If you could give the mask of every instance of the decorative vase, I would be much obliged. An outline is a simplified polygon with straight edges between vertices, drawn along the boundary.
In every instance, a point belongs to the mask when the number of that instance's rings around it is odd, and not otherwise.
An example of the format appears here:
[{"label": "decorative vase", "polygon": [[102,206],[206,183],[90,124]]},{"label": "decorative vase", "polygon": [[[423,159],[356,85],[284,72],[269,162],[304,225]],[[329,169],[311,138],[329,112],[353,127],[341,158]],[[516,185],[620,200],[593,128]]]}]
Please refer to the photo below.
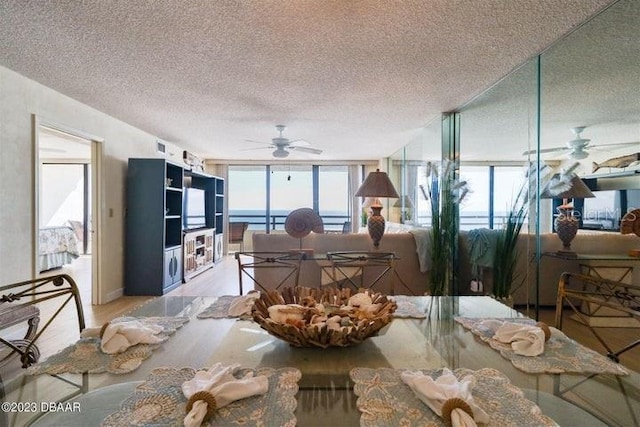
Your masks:
[{"label": "decorative vase", "polygon": [[385,228],[385,219],[381,214],[382,206],[371,206],[373,213],[368,219],[367,226],[369,234],[373,242],[376,249],[379,247],[379,243],[384,234]]},{"label": "decorative vase", "polygon": [[577,233],[579,225],[579,220],[573,214],[573,210],[569,210],[558,208],[558,212],[559,212],[554,221],[557,235],[563,243],[563,247],[565,251],[572,251],[570,246],[571,242]]}]

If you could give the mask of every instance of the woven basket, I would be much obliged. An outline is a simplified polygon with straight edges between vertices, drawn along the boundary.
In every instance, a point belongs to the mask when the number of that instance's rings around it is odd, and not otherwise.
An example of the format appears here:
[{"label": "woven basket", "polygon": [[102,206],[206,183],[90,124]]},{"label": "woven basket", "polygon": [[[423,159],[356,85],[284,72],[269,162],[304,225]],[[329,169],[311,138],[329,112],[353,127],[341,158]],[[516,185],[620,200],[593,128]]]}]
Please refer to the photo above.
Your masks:
[{"label": "woven basket", "polygon": [[304,325],[296,325],[278,322],[271,319],[268,310],[269,306],[283,304],[297,304],[304,305],[304,300],[311,297],[317,302],[336,309],[340,306],[345,306],[352,295],[351,289],[321,288],[323,289],[300,287],[294,288],[284,288],[282,293],[276,291],[262,292],[260,299],[256,301],[252,314],[254,320],[266,331],[296,347],[317,347],[324,348],[336,346],[343,347],[359,344],[367,338],[375,335],[393,319],[393,313],[397,307],[396,303],[379,293],[370,293],[374,304],[380,303],[379,308],[368,317],[364,319],[353,319],[355,326],[341,328],[341,330],[332,330],[323,325],[304,323]]}]

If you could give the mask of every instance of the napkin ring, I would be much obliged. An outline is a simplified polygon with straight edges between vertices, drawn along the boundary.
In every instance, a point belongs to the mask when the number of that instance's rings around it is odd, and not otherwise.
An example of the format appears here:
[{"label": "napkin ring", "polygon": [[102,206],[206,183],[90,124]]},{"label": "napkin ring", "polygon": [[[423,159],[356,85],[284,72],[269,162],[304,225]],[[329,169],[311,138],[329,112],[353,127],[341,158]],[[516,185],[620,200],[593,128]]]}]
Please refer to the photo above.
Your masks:
[{"label": "napkin ring", "polygon": [[450,398],[444,402],[441,412],[442,412],[442,417],[444,421],[447,426],[452,426],[451,413],[456,409],[460,409],[467,413],[473,418],[473,412],[469,404],[460,398]]},{"label": "napkin ring", "polygon": [[545,337],[545,341],[547,341],[550,339],[551,335],[551,331],[549,327],[546,323],[542,322],[537,322],[536,325],[538,327],[544,332]]},{"label": "napkin ring", "polygon": [[207,391],[198,391],[191,396],[187,402],[186,407],[186,411],[187,415],[192,410],[193,406],[196,401],[200,400],[204,401],[207,405],[207,411],[203,421],[210,420],[208,419],[212,418],[217,408],[216,400],[214,395]]},{"label": "napkin ring", "polygon": [[107,322],[103,324],[99,332],[99,337],[102,338],[106,330],[106,329],[110,324],[110,322]]}]

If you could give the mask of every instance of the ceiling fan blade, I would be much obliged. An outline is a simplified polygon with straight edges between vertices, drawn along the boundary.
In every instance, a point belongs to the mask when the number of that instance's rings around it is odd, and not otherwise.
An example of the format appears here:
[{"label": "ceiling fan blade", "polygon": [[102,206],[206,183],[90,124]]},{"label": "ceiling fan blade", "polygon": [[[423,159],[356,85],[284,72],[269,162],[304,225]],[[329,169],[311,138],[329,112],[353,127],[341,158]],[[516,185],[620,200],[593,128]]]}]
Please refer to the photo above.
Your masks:
[{"label": "ceiling fan blade", "polygon": [[289,142],[289,146],[291,147],[310,146],[311,144],[307,141],[303,139],[298,139],[296,140],[290,140]]},{"label": "ceiling fan blade", "polygon": [[275,147],[271,146],[264,146],[264,147],[246,148],[238,150],[241,151],[252,151],[261,150],[272,149]]},{"label": "ceiling fan blade", "polygon": [[526,155],[535,154],[539,152],[542,153],[558,152],[565,151],[571,151],[569,148],[565,147],[555,147],[557,148],[552,148],[537,150],[531,150],[523,152],[522,155]]},{"label": "ceiling fan blade", "polygon": [[294,149],[298,151],[310,153],[315,154],[321,154],[322,152],[322,150],[310,147],[292,146],[288,147],[291,149]]},{"label": "ceiling fan blade", "polygon": [[631,142],[626,142],[620,143],[606,144],[590,145],[588,149],[595,148],[599,150],[605,150],[610,147],[611,148],[618,147],[631,146],[635,145],[639,147],[640,147],[640,141],[635,141]]},{"label": "ceiling fan blade", "polygon": [[244,140],[245,142],[256,143],[268,145],[272,145],[272,143],[270,142],[264,141],[260,141],[254,140],[246,139]]}]

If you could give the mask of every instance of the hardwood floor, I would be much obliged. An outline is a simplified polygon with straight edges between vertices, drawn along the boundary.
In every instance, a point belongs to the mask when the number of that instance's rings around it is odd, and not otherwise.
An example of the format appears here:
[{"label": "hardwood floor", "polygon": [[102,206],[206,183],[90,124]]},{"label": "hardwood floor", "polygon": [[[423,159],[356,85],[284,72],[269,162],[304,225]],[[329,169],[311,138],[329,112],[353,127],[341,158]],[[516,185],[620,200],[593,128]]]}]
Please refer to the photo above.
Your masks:
[{"label": "hardwood floor", "polygon": [[[238,271],[236,262],[233,255],[228,255],[211,269],[206,271],[172,291],[167,295],[182,296],[209,296],[238,295]],[[98,327],[116,317],[125,315],[135,308],[151,300],[156,297],[138,297],[124,296],[108,304],[96,306],[90,304],[90,299],[87,291],[89,276],[82,271],[82,264],[77,264],[69,272],[78,282],[81,291],[87,327]],[[605,349],[585,326],[565,315],[563,331],[566,335],[584,345],[602,354],[606,353]],[[640,329],[634,328],[609,328],[601,330],[610,346],[616,350],[640,338]],[[62,344],[68,345],[77,339],[78,334],[70,332],[68,328],[53,328],[60,332],[47,337],[42,343],[43,356],[59,350]],[[621,355],[620,359],[622,364],[637,372],[640,372],[640,345],[635,348]],[[542,308],[540,320],[550,325],[554,325],[555,308]],[[75,313],[71,310],[65,310],[63,321],[75,322]],[[525,309],[520,311],[533,318],[534,312],[527,313]]]}]

